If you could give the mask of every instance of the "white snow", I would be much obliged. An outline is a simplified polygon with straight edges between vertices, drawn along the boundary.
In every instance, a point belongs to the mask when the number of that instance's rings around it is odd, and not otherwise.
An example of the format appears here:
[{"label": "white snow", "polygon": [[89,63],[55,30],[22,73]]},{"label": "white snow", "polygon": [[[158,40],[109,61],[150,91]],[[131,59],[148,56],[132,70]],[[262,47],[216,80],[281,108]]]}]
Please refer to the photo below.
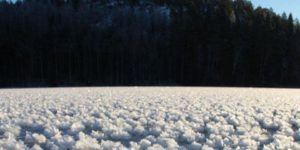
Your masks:
[{"label": "white snow", "polygon": [[205,149],[300,149],[300,90],[296,89],[231,88],[151,87],[116,87],[112,88],[63,88],[41,89],[0,89],[0,149],[17,150],[30,149],[34,150],[47,149],[55,150],[62,149],[86,150],[101,149],[182,149],[189,149],[194,150]]}]

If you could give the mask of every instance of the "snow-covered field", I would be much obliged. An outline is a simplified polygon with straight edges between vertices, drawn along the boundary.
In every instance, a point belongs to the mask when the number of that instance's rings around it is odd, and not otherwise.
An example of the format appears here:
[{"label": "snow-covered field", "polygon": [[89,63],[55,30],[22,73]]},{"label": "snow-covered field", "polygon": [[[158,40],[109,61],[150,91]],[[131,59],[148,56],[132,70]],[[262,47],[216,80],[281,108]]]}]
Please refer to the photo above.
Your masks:
[{"label": "snow-covered field", "polygon": [[119,87],[117,88],[72,88],[50,89],[6,89],[0,90],[0,149],[60,149],[64,150],[69,149],[151,149],[155,150],[164,149],[284,149],[300,149],[300,90],[292,89],[266,89],[244,88],[210,88],[148,87],[136,88]]}]

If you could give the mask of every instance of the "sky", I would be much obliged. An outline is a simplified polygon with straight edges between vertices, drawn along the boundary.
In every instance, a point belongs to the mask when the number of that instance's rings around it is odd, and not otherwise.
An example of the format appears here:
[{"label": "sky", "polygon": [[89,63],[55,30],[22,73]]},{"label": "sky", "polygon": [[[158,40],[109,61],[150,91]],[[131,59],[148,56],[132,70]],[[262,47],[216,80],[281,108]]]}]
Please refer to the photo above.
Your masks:
[{"label": "sky", "polygon": [[292,13],[294,17],[300,19],[300,0],[250,0],[253,4],[255,7],[259,6],[267,8],[273,8],[274,12],[279,13],[277,14],[282,14],[284,12],[288,13],[286,14]]}]

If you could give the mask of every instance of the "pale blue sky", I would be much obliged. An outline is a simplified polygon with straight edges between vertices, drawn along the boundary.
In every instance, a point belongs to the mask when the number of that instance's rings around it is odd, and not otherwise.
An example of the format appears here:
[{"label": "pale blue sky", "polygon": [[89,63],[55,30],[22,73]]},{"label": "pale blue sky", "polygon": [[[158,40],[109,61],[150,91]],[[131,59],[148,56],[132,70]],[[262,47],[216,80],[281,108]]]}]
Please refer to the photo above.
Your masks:
[{"label": "pale blue sky", "polygon": [[292,13],[294,17],[300,19],[300,0],[250,0],[253,4],[255,7],[260,6],[268,8],[273,8],[274,12],[279,13],[277,14],[282,14],[284,12],[288,13],[286,14]]}]

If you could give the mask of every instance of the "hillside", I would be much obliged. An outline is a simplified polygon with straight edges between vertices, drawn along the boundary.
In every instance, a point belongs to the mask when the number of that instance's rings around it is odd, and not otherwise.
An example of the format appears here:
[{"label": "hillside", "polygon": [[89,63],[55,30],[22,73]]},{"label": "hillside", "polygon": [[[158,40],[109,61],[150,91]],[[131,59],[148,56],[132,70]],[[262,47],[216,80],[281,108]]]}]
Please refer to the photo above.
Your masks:
[{"label": "hillside", "polygon": [[169,1],[159,0],[121,0],[93,1],[70,0],[66,1],[58,0],[26,0],[22,2],[10,3],[0,1],[0,86],[4,87],[19,86],[75,86],[136,85],[182,85],[251,86],[300,86],[300,29],[299,22],[290,14],[278,15],[269,9],[261,8],[253,8],[251,2],[243,0],[173,0]]}]

